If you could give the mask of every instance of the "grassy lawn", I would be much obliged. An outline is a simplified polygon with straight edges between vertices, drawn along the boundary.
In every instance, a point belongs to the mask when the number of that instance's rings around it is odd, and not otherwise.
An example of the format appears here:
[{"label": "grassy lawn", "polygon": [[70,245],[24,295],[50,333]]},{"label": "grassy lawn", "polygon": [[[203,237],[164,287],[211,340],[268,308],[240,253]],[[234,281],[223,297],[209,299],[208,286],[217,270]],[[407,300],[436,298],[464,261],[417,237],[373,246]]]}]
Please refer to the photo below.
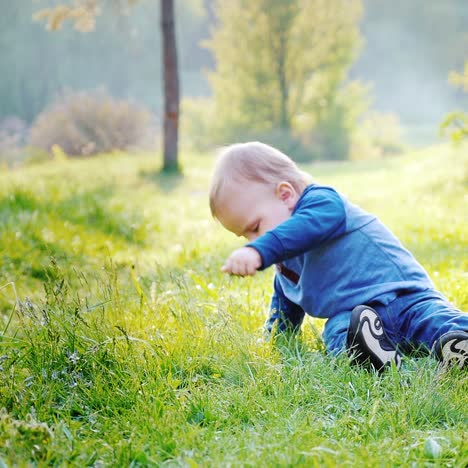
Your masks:
[{"label": "grassy lawn", "polygon": [[[219,271],[225,256],[242,242],[211,220],[207,203],[207,190],[212,159],[209,155],[183,155],[184,177],[158,175],[158,158],[148,155],[133,156],[122,154],[90,160],[61,161],[0,173],[0,402],[0,466],[53,465],[88,466],[466,466],[468,462],[468,375],[456,370],[442,373],[431,358],[406,359],[400,372],[392,369],[380,376],[350,367],[346,358],[326,357],[318,334],[323,324],[308,318],[299,337],[282,342],[265,341],[262,326],[268,307],[273,271],[267,271],[247,279],[224,277]],[[322,183],[333,185],[386,223],[429,271],[438,288],[463,311],[468,309],[468,148],[435,147],[376,162],[315,164],[303,167]],[[15,288],[21,302],[16,305]]]}]

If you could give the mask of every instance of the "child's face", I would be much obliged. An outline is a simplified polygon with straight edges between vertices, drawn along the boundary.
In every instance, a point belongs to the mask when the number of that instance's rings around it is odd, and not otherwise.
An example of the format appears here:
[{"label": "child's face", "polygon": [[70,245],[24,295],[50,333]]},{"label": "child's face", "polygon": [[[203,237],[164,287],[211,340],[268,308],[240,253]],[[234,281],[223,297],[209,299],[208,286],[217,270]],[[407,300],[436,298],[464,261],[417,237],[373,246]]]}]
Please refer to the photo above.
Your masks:
[{"label": "child's face", "polygon": [[279,183],[276,187],[262,183],[248,182],[226,190],[221,200],[218,219],[225,228],[238,236],[242,236],[252,241],[287,220],[291,215],[299,196],[290,183],[284,182]]}]

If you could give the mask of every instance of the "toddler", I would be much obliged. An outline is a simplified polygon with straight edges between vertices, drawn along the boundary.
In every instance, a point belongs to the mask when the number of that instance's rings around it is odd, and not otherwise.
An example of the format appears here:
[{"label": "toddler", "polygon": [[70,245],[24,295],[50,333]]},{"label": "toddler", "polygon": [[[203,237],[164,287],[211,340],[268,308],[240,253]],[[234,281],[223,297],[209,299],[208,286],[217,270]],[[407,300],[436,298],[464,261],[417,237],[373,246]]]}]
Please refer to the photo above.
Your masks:
[{"label": "toddler", "polygon": [[298,330],[306,313],[326,320],[323,337],[327,350],[334,355],[346,350],[353,362],[379,370],[392,363],[399,368],[402,354],[416,348],[430,350],[445,365],[468,366],[468,315],[455,308],[434,286],[427,273],[414,257],[378,219],[352,203],[332,188],[310,182],[308,175],[301,171],[289,157],[273,147],[257,142],[227,146],[220,155],[215,170],[210,191],[210,206],[212,214],[228,230],[249,240],[245,246],[232,252],[222,268],[225,273],[243,276],[252,275],[275,264],[276,270],[270,316],[265,327],[270,331]]}]

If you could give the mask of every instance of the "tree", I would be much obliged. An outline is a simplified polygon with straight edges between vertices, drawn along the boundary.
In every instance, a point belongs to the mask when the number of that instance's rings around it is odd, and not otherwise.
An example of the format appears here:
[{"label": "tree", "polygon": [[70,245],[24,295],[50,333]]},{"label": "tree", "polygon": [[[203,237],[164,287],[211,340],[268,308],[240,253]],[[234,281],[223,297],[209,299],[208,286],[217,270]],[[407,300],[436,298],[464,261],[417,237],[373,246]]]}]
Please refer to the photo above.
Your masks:
[{"label": "tree", "polygon": [[206,44],[212,51],[216,60],[216,70],[209,76],[214,92],[218,114],[226,127],[238,131],[262,132],[274,129],[280,129],[289,132],[304,125],[310,128],[326,117],[327,112],[332,106],[340,86],[353,59],[359,42],[358,22],[361,12],[361,0],[260,0],[253,2],[249,0],[217,0],[215,6],[218,21],[211,38]]},{"label": "tree", "polygon": [[[179,172],[178,157],[178,134],[179,112],[179,83],[177,59],[177,52],[174,22],[174,0],[161,0],[161,25],[163,48],[164,90],[164,133],[163,156],[163,172]],[[101,3],[105,0],[75,0],[73,4],[61,4],[54,7],[41,10],[34,17],[38,20],[47,20],[47,29],[55,31],[61,28],[65,20],[72,20],[75,29],[81,32],[88,32],[94,30],[96,23],[96,18],[101,12]],[[139,0],[118,0],[120,6],[135,3]]]},{"label": "tree", "polygon": [[177,54],[174,23],[174,4],[173,0],[161,0],[161,22],[163,35],[164,69],[164,90],[165,100],[164,123],[164,170],[178,172],[178,141],[179,109],[180,102],[179,95],[179,84],[177,60]]}]

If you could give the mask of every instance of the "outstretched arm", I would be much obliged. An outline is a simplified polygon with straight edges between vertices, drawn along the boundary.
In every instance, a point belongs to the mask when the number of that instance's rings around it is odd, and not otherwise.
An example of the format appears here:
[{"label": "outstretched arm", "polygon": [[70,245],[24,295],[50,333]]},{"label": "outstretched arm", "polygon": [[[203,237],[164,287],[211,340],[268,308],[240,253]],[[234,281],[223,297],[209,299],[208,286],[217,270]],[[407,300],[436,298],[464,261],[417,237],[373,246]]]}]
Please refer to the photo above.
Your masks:
[{"label": "outstretched arm", "polygon": [[295,332],[299,330],[301,326],[305,313],[303,309],[286,298],[283,292],[277,276],[275,276],[274,283],[274,291],[270,307],[271,314],[265,323],[265,327],[268,332],[271,332],[275,327],[278,332],[292,331]]},{"label": "outstretched arm", "polygon": [[257,270],[262,270],[273,264],[278,263],[298,255],[340,235],[345,232],[346,224],[346,216],[343,201],[336,191],[327,187],[321,187],[316,189],[312,188],[300,201],[291,217],[273,229],[265,233],[245,246],[234,251],[229,257],[222,268],[222,272],[243,276],[255,274]]},{"label": "outstretched arm", "polygon": [[259,252],[251,247],[243,247],[232,252],[221,269],[222,272],[243,276],[251,275],[252,277],[256,272],[261,266],[262,262]]},{"label": "outstretched arm", "polygon": [[264,269],[275,263],[278,263],[301,254],[322,243],[337,237],[346,231],[346,215],[343,201],[336,191],[327,187],[322,187],[315,190],[313,188],[303,199],[291,217],[272,230],[267,232],[245,246],[255,249],[261,256],[261,266],[257,269]]}]

